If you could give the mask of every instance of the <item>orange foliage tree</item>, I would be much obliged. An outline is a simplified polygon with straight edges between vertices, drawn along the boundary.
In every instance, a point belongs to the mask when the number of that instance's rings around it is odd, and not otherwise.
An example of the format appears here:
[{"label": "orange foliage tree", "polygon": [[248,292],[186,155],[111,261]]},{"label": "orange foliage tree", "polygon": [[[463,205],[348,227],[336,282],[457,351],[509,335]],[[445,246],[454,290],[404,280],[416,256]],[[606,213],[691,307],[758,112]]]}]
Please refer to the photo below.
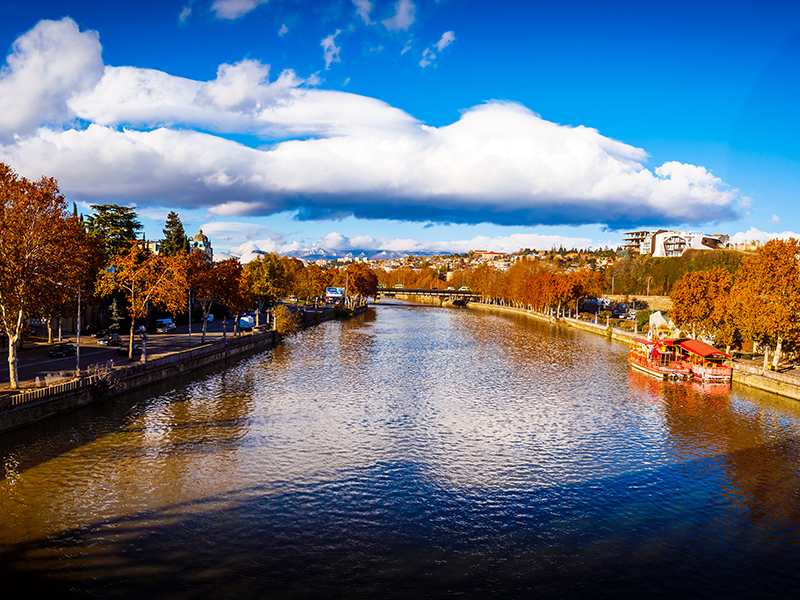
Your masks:
[{"label": "orange foliage tree", "polygon": [[183,305],[187,286],[185,264],[183,257],[179,256],[168,257],[151,253],[138,242],[131,242],[128,250],[116,256],[107,270],[102,273],[97,289],[105,296],[119,291],[125,295],[131,320],[129,340],[129,359],[133,358],[135,320],[147,317],[149,305],[162,306],[172,313],[180,312]]},{"label": "orange foliage tree", "polygon": [[[800,242],[793,238],[786,240],[771,240],[759,249],[756,255],[745,259],[737,273],[736,281],[731,292],[729,306],[739,328],[746,336],[764,346],[774,348],[773,367],[778,367],[784,348],[796,346],[800,340]],[[767,358],[765,351],[765,367]]]},{"label": "orange foliage tree", "polygon": [[714,337],[721,333],[724,325],[730,321],[727,308],[732,285],[732,278],[728,269],[716,268],[709,271],[698,271],[685,273],[674,285],[670,297],[673,307],[669,315],[677,325],[685,330],[690,328],[692,337],[704,335]]},{"label": "orange foliage tree", "polygon": [[25,318],[31,314],[38,314],[45,305],[53,303],[63,290],[68,290],[75,294],[84,274],[83,264],[85,257],[81,247],[83,236],[77,219],[68,216],[65,202],[55,179],[44,177],[35,183],[17,175],[6,163],[0,163],[0,315],[9,342],[8,355],[10,386],[15,389],[19,387],[17,350],[20,342]]},{"label": "orange foliage tree", "polygon": [[234,332],[238,333],[240,316],[252,308],[255,302],[255,297],[252,291],[252,281],[236,257],[214,264],[213,272],[218,282],[217,297],[219,302],[234,314]]}]

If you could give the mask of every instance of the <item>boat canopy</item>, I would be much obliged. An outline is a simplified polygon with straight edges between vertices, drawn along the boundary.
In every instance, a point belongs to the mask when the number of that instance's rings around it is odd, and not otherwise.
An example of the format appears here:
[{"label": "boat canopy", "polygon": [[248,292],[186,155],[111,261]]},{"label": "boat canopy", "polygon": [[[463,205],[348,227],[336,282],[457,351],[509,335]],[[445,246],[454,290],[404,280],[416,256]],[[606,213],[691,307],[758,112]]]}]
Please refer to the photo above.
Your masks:
[{"label": "boat canopy", "polygon": [[720,355],[731,359],[731,356],[722,351],[699,340],[688,339],[680,341],[680,346],[686,350],[701,357],[706,358],[715,355]]}]

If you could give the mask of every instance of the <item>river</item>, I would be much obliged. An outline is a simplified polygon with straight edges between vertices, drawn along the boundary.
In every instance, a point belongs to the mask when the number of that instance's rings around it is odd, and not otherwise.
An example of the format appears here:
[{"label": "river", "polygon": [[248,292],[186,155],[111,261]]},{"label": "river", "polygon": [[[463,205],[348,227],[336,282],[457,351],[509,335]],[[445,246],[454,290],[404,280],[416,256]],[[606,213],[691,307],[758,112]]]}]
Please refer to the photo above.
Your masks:
[{"label": "river", "polygon": [[800,554],[800,403],[749,390],[678,382],[661,383],[627,369],[625,346],[591,334],[517,317],[466,310],[413,307],[398,303],[380,305],[355,320],[328,322],[296,334],[277,347],[221,369],[114,400],[0,436],[5,478],[0,483],[0,572],[9,591],[17,583],[29,593],[54,593],[56,597],[135,598],[528,598],[787,598],[800,591],[797,566]]}]

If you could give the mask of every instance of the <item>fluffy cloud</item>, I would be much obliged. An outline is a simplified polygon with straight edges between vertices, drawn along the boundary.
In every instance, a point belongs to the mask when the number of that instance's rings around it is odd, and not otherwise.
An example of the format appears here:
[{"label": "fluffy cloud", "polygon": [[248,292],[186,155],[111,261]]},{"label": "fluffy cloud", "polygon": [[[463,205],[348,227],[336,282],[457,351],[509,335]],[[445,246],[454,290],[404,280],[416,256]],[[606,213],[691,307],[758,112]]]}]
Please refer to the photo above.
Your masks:
[{"label": "fluffy cloud", "polygon": [[342,32],[338,28],[335,33],[328,36],[322,40],[321,45],[324,51],[324,58],[326,65],[326,70],[329,69],[332,62],[340,62],[339,53],[342,48],[335,45],[335,38]]},{"label": "fluffy cloud", "polygon": [[282,24],[282,25],[278,33],[279,36],[284,36],[289,30],[286,24]]},{"label": "fluffy cloud", "polygon": [[215,12],[217,18],[232,20],[238,19],[253,10],[258,6],[262,4],[266,4],[269,0],[215,0],[210,9]]},{"label": "fluffy cloud", "polygon": [[16,40],[7,59],[7,64],[0,72],[0,140],[30,133],[42,124],[60,124],[72,118],[67,103],[72,98],[93,89],[103,74],[103,65],[98,33],[94,32],[80,32],[76,23],[69,18],[59,21],[41,21],[31,30]]},{"label": "fluffy cloud", "polygon": [[399,0],[395,5],[395,14],[390,18],[384,19],[381,23],[390,31],[408,30],[415,20],[416,5],[410,0]]},{"label": "fluffy cloud", "polygon": [[[314,89],[288,69],[270,82],[269,66],[250,59],[219,67],[216,79],[203,83],[144,68],[102,66],[96,32],[82,32],[67,18],[59,22],[43,22],[16,42],[0,79],[0,157],[28,177],[55,176],[70,199],[203,208],[219,216],[266,215],[292,209],[300,219],[322,219],[348,216],[436,222],[469,223],[490,222],[505,225],[603,223],[616,228],[642,223],[697,224],[734,218],[737,194],[701,166],[669,162],[649,171],[645,151],[605,137],[592,128],[564,126],[547,121],[519,104],[493,101],[464,111],[457,122],[441,127],[428,127],[402,111],[376,99],[343,92]],[[264,145],[252,148],[226,138],[241,134],[252,135]],[[49,85],[28,82],[31,74],[42,77]],[[30,96],[25,107],[8,99]],[[48,60],[60,65],[57,73]],[[333,52],[335,34],[329,37]]]},{"label": "fluffy cloud", "polygon": [[441,51],[455,40],[455,36],[453,31],[448,31],[443,34],[441,38],[436,44],[437,50]]},{"label": "fluffy cloud", "polygon": [[730,243],[744,243],[758,241],[764,243],[770,240],[775,239],[788,240],[789,238],[800,239],[800,234],[791,231],[777,232],[766,232],[759,230],[752,226],[747,232],[738,232],[730,237]]},{"label": "fluffy cloud", "polygon": [[357,7],[356,14],[362,19],[365,24],[373,24],[369,16],[374,6],[370,0],[352,0],[353,4]]}]

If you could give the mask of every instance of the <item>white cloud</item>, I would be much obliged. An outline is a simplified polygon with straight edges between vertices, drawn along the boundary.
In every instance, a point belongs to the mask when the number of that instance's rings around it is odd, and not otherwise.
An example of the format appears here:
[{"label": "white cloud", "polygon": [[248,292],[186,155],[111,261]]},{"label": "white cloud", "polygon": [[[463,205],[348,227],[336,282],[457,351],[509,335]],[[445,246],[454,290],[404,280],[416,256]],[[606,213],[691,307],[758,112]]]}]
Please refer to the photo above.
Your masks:
[{"label": "white cloud", "polygon": [[41,21],[31,30],[16,40],[7,59],[7,65],[0,70],[0,140],[11,138],[14,134],[23,135],[33,132],[40,124],[61,124],[75,119],[67,104],[72,97],[92,89],[103,74],[103,65],[98,33],[94,32],[80,32],[76,23],[72,19],[66,18],[59,21]]},{"label": "white cloud", "polygon": [[258,7],[259,5],[266,4],[269,0],[215,0],[210,9],[216,13],[217,18],[232,20],[238,19]]},{"label": "white cloud", "polygon": [[406,43],[402,51],[401,50],[401,55],[405,54],[407,52],[411,49],[412,41],[412,39],[409,39]]},{"label": "white cloud", "polygon": [[432,63],[433,60],[435,60],[436,56],[431,50],[430,48],[427,48],[423,51],[422,58],[419,62],[419,65],[423,68]]},{"label": "white cloud", "polygon": [[183,7],[179,16],[179,20],[181,23],[185,23],[190,15],[192,11],[191,7],[190,6],[187,6]]},{"label": "white cloud", "polygon": [[348,85],[350,81],[350,77],[346,78],[342,85],[343,85],[343,87]]},{"label": "white cloud", "polygon": [[423,68],[431,64],[436,59],[436,55],[433,50],[434,46],[439,51],[441,51],[449,45],[456,39],[453,31],[446,31],[437,43],[425,49],[422,54],[422,58],[419,62],[419,65]]},{"label": "white cloud", "polygon": [[284,36],[289,30],[286,24],[282,24],[282,25],[278,33],[279,36]]},{"label": "white cloud", "polygon": [[342,32],[338,28],[335,33],[328,36],[322,40],[321,45],[324,50],[324,58],[326,65],[326,70],[329,69],[332,62],[340,62],[339,53],[342,48],[335,45],[335,38]]},{"label": "white cloud", "polygon": [[780,223],[780,219],[778,216],[778,215],[773,214],[771,218],[770,218],[768,222],[771,223],[776,223],[774,224]]},{"label": "white cloud", "polygon": [[352,0],[353,4],[357,7],[356,14],[363,19],[364,24],[372,24],[369,15],[372,10],[374,6],[370,0]]},{"label": "white cloud", "polygon": [[800,239],[800,234],[791,231],[777,232],[764,232],[752,226],[747,232],[738,232],[730,237],[730,243],[743,243],[757,241],[764,243],[770,240],[775,239],[787,240],[790,238]]},{"label": "white cloud", "polygon": [[[79,31],[70,19],[42,23],[19,39],[0,80],[0,135],[0,158],[28,177],[55,176],[70,200],[108,200],[170,207],[195,207],[219,216],[266,215],[286,210],[298,211],[298,219],[322,219],[348,216],[434,222],[473,223],[490,222],[504,225],[603,223],[618,228],[640,223],[697,224],[734,218],[737,194],[703,167],[670,161],[652,170],[645,168],[646,151],[605,137],[592,128],[565,126],[549,122],[519,104],[493,101],[464,111],[457,122],[439,127],[426,126],[406,113],[378,100],[344,92],[308,88],[320,79],[314,74],[307,83],[288,69],[270,82],[268,65],[251,60],[220,66],[214,81],[195,81],[148,69],[102,66],[96,33]],[[43,74],[53,89],[38,88],[31,95],[27,74]],[[225,138],[246,133],[263,142],[264,147],[249,147]],[[36,110],[6,100],[30,95]],[[46,64],[51,59],[64,66],[61,80]],[[74,127],[76,116],[84,123]]]},{"label": "white cloud", "polygon": [[410,0],[399,0],[395,5],[395,14],[390,18],[384,19],[381,23],[390,31],[407,30],[414,23],[416,7],[414,3]]},{"label": "white cloud", "polygon": [[453,31],[446,31],[442,36],[440,40],[436,44],[437,50],[441,51],[455,40],[455,36]]}]

